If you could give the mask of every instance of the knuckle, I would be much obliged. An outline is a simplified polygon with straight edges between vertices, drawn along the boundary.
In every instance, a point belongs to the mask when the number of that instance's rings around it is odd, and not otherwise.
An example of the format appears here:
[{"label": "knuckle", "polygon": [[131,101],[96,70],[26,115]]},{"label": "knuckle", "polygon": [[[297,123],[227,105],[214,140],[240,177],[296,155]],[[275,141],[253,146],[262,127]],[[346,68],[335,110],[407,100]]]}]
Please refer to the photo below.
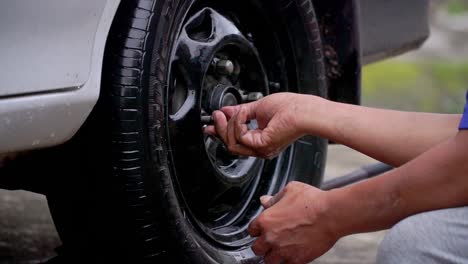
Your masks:
[{"label": "knuckle", "polygon": [[259,226],[263,226],[265,221],[265,212],[263,213],[257,218],[256,222],[257,222]]},{"label": "knuckle", "polygon": [[255,236],[258,228],[259,228],[255,222],[253,222],[249,225],[248,230],[249,235],[254,236]]},{"label": "knuckle", "polygon": [[277,235],[272,232],[269,232],[264,235],[265,244],[266,242],[270,247],[273,250],[280,248],[281,248],[280,242],[277,236]]},{"label": "knuckle", "polygon": [[289,189],[294,189],[299,187],[302,186],[302,183],[301,183],[297,181],[291,181],[293,182],[288,183],[287,187],[289,187]]},{"label": "knuckle", "polygon": [[261,226],[263,227],[268,221],[268,217],[267,212],[263,212],[258,218],[257,221],[260,227]]},{"label": "knuckle", "polygon": [[269,226],[272,221],[271,222],[272,218],[271,213],[268,211],[263,211],[263,212],[258,218],[258,222],[261,227]]}]

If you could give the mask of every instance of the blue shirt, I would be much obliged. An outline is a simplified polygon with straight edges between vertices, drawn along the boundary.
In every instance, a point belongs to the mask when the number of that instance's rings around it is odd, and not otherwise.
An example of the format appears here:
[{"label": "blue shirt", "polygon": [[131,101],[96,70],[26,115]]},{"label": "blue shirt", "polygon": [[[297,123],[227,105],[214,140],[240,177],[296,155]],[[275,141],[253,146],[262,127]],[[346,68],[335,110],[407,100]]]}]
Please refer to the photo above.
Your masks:
[{"label": "blue shirt", "polygon": [[464,113],[461,120],[459,127],[460,130],[463,130],[468,129],[468,93],[467,91],[466,100],[467,100],[465,105],[464,112]]}]

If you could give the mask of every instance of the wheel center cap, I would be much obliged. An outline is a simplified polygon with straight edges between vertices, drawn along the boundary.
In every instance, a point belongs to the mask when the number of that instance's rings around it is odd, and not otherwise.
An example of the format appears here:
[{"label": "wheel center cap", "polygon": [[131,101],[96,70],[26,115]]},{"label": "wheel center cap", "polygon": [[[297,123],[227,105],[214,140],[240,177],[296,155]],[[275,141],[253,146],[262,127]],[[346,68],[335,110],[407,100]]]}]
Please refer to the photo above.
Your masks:
[{"label": "wheel center cap", "polygon": [[212,90],[210,98],[210,103],[209,107],[211,111],[219,110],[223,107],[228,106],[238,105],[238,104],[242,103],[242,97],[240,93],[235,87],[228,85],[219,84]]}]

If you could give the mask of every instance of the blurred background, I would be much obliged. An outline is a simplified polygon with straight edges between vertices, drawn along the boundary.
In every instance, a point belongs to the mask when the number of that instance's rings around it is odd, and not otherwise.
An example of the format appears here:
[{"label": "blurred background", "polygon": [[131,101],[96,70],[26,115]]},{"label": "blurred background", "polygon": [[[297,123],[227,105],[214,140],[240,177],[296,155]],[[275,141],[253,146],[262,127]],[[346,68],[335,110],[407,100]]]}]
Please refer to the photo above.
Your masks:
[{"label": "blurred background", "polygon": [[367,66],[363,71],[363,105],[405,110],[452,113],[461,113],[465,102],[465,95],[468,85],[468,0],[450,0],[448,1],[432,1],[430,13],[431,25],[431,35],[422,48],[399,57]]},{"label": "blurred background", "polygon": [[[431,4],[431,36],[421,49],[399,57],[367,66],[363,69],[362,105],[403,110],[452,113],[461,113],[465,102],[465,93],[468,87],[468,0],[457,0],[439,1],[433,0]],[[10,191],[0,190],[0,263],[35,263],[45,260],[56,254],[54,249],[61,244],[52,222],[44,196],[22,191]],[[340,240],[334,248],[314,263],[340,263],[357,264],[374,263],[378,244],[386,232],[353,235]],[[326,175],[327,179],[339,176],[359,167],[376,161],[343,146],[330,146]]]},{"label": "blurred background", "polygon": [[[462,113],[465,103],[465,97],[468,87],[468,0],[454,0],[442,1],[431,0],[430,19],[431,33],[429,38],[420,49],[398,57],[363,67],[362,92],[362,104],[368,106],[401,110],[448,113]],[[386,232],[378,232],[354,235],[343,238],[327,253],[312,263],[319,264],[370,264],[375,262],[378,246]],[[343,146],[330,146],[329,151],[326,173],[328,179],[342,175],[360,166],[371,164],[377,161]]]}]

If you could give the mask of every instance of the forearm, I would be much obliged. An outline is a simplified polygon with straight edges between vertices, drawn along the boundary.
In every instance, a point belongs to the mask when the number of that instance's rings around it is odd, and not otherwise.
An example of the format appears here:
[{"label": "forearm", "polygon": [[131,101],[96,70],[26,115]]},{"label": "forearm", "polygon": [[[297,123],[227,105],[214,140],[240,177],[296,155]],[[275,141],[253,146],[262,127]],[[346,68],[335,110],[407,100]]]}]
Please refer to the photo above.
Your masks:
[{"label": "forearm", "polygon": [[423,211],[468,205],[468,167],[466,155],[468,148],[466,137],[462,141],[459,134],[435,147],[399,168],[379,177],[344,188],[329,192],[329,208],[333,215],[332,219],[343,219],[342,223],[335,223],[334,229],[341,235],[379,230],[389,228],[403,218]]},{"label": "forearm", "polygon": [[333,102],[315,97],[309,95],[305,119],[301,122],[305,124],[306,133],[319,135],[341,144],[346,145],[383,162],[396,166],[406,163],[439,143],[455,135],[457,131],[457,126],[460,120],[460,115],[439,114],[407,112],[371,108]]}]

